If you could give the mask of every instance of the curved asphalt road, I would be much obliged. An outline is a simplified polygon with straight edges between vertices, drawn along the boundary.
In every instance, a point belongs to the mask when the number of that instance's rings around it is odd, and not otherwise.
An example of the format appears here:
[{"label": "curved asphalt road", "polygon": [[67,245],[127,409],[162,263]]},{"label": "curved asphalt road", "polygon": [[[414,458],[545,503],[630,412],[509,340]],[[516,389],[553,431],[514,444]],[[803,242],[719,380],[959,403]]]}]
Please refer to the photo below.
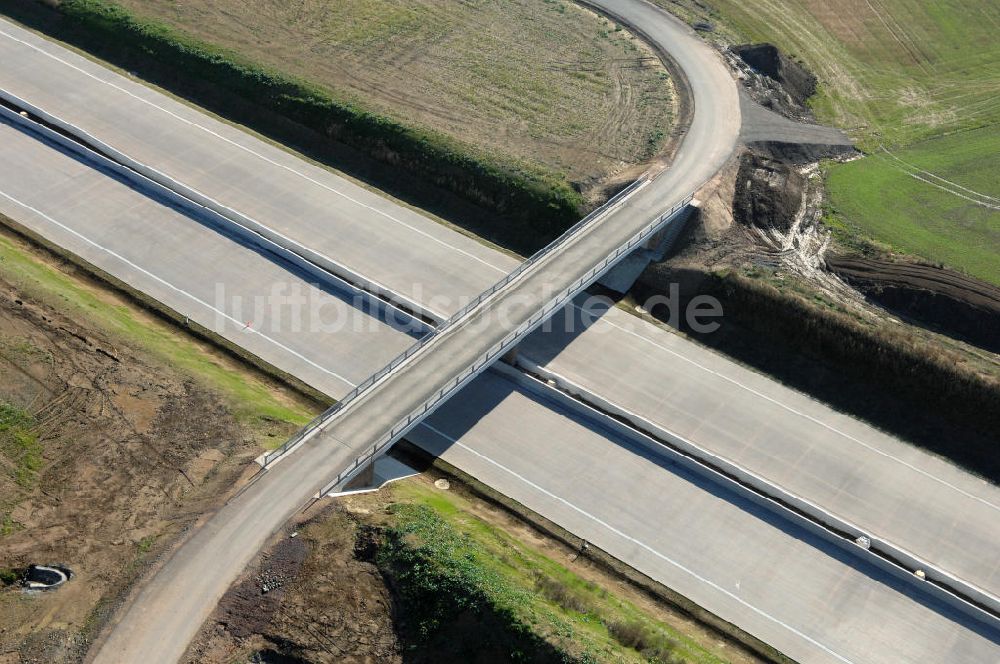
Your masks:
[{"label": "curved asphalt road", "polygon": [[[351,458],[349,448],[319,436],[281,462],[213,516],[184,543],[130,601],[104,641],[96,646],[95,663],[177,662],[223,594],[269,538],[328,481],[336,468],[341,467]],[[689,81],[695,111],[688,131],[670,169],[661,174],[620,212],[607,219],[612,223],[622,215],[639,215],[645,219],[677,202],[714,175],[736,147],[741,127],[738,92],[734,81],[718,55],[692,33],[689,28],[662,11],[638,0],[605,0],[593,3],[637,26],[675,59]]]}]

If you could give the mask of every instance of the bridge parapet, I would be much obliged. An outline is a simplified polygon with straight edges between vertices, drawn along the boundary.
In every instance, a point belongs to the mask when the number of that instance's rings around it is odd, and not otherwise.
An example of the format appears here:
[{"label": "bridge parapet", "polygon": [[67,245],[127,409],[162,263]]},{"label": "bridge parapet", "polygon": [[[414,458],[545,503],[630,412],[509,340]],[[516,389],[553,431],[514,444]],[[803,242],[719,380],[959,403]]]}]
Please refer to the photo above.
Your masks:
[{"label": "bridge parapet", "polygon": [[[341,487],[467,383],[510,350],[521,340],[631,252],[639,248],[654,234],[672,221],[680,217],[692,199],[688,196],[667,211],[657,215],[600,261],[571,283],[549,297],[528,316],[444,383],[362,449],[351,464],[339,472],[319,493],[323,495]],[[419,356],[431,352],[435,342],[491,307],[493,298],[498,297],[571,239],[621,205],[648,181],[638,180],[603,207],[584,219],[475,299],[438,328],[429,333],[410,348],[355,388],[350,394],[311,423],[282,447],[264,458],[265,468],[310,438],[322,432],[355,402]]]},{"label": "bridge parapet", "polygon": [[[350,466],[342,470],[320,493],[325,494],[344,484],[468,382],[511,349],[522,339],[627,255],[638,248],[654,234],[681,214],[693,198],[688,196],[665,212],[657,215],[636,233],[583,275],[551,297],[530,316],[488,349],[365,448]],[[266,468],[312,437],[322,432],[347,408],[420,354],[427,352],[437,339],[465,323],[490,305],[490,301],[583,231],[622,205],[649,182],[646,178],[639,178],[600,208],[584,218],[491,287],[479,295],[438,327],[430,331],[413,345],[357,386],[336,404],[316,418],[279,448],[261,458],[261,464]]]}]

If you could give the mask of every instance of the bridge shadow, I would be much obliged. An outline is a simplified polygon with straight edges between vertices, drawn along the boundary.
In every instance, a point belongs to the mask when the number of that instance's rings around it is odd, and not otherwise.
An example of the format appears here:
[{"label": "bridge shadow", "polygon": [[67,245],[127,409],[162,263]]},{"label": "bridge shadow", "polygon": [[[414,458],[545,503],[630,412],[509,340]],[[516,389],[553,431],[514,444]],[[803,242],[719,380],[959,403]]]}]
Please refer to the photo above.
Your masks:
[{"label": "bridge shadow", "polygon": [[[829,558],[862,574],[868,579],[927,608],[987,640],[1000,645],[1000,632],[968,616],[941,600],[830,543],[780,514],[750,501],[722,483],[680,465],[665,453],[630,440],[612,428],[602,415],[582,409],[569,408],[556,399],[545,396],[545,387],[540,392],[523,387],[493,369],[478,377],[406,437],[429,455],[440,456],[459,444],[465,454],[479,454],[487,457],[507,440],[516,441],[519,449],[529,440],[541,447],[546,444],[545,437],[534,430],[530,412],[522,419],[511,418],[509,407],[504,414],[503,405],[509,400],[531,400],[573,423],[564,429],[572,436],[600,436],[642,463],[654,465],[665,473],[664,484],[680,482],[728,503],[753,518],[758,526],[776,530]],[[537,354],[533,351],[533,360],[551,359],[584,329],[560,325],[564,321],[556,320],[551,330],[533,333],[548,336]],[[561,479],[565,479],[566,468],[546,469],[534,464],[523,464],[517,469],[523,478],[545,487],[546,473],[558,472]],[[599,318],[600,307],[592,309],[595,318],[577,308],[569,307],[560,316],[590,326]],[[629,491],[628,487],[594,486],[593,478],[579,474],[579,482],[591,485],[596,492]],[[663,504],[663,510],[685,509],[674,504]],[[774,552],[775,566],[780,565],[781,552]],[[852,607],[837,607],[837,611],[851,611]],[[679,542],[684,539],[684,533],[677,533]]]}]

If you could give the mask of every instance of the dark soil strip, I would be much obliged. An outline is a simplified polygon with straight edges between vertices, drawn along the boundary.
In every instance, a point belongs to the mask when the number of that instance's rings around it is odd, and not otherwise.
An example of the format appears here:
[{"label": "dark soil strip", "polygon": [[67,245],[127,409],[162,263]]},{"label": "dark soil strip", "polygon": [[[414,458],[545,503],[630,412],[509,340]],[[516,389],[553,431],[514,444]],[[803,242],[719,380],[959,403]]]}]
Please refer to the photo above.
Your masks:
[{"label": "dark soil strip", "polygon": [[915,263],[900,263],[856,256],[833,256],[825,260],[829,269],[865,294],[868,298],[908,319],[931,326],[949,335],[962,338],[989,351],[1000,353],[1000,288],[950,269]]}]

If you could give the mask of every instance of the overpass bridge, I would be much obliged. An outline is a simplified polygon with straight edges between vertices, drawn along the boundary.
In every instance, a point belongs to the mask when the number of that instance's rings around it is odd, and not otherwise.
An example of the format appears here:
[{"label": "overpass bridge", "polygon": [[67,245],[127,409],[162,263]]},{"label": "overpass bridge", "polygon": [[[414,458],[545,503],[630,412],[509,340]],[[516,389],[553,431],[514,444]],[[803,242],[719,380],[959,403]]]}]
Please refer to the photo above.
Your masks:
[{"label": "overpass bridge", "polygon": [[459,390],[594,282],[645,244],[656,244],[676,237],[694,196],[671,197],[679,202],[649,219],[643,209],[634,214],[615,214],[653,181],[647,176],[640,177],[442,322],[435,314],[402,296],[348,271],[345,267],[161,172],[135,160],[78,127],[0,87],[0,116],[155,194],[196,214],[206,215],[225,231],[285,260],[324,281],[343,282],[358,289],[373,305],[393,309],[424,334],[419,340],[358,385],[279,448],[259,458],[264,471],[312,437],[350,449],[354,459],[345,466],[332,468],[333,479],[319,490],[320,497],[343,486]]},{"label": "overpass bridge", "polygon": [[318,490],[319,497],[341,488],[461,388],[513,348],[516,344],[630,254],[668,228],[673,232],[684,220],[693,196],[688,195],[672,207],[648,220],[636,215],[614,215],[615,210],[627,205],[630,198],[650,183],[643,176],[497,282],[358,386],[278,449],[260,458],[265,470],[310,439],[347,448],[354,459],[334,472],[332,479]]},{"label": "overpass bridge", "polygon": [[[514,288],[525,288],[527,279],[534,273],[533,266],[545,256],[540,256],[515,269],[515,274],[504,278],[453,319],[448,319],[450,312],[421,311],[415,306],[422,303],[406,299],[406,292],[400,290],[400,276],[391,272],[373,275],[380,281],[363,281],[372,262],[340,264],[334,258],[341,259],[341,251],[323,253],[323,247],[314,247],[307,233],[306,244],[291,245],[294,251],[280,244],[294,238],[268,232],[268,228],[254,225],[254,218],[247,217],[240,220],[249,233],[257,233],[274,246],[273,253],[283,256],[294,265],[304,265],[296,259],[307,255],[310,265],[324,264],[325,270],[371,295],[370,304],[390,308],[398,307],[436,322],[449,320],[448,324],[431,333],[367,380],[335,409],[313,425],[295,444],[304,448],[286,458],[274,456],[265,460],[271,470],[261,474],[250,488],[206,525],[205,529],[187,542],[135,603],[102,649],[97,661],[135,661],[140,655],[154,652],[167,658],[184,644],[178,644],[204,616],[204,608],[213,606],[221,587],[227,585],[226,578],[243,566],[273,529],[302,505],[301,497],[310,495],[319,487],[324,490],[342,483],[361,470],[367,461],[384,449],[410,426],[411,419],[424,417],[458,390],[466,380],[505,352],[516,340],[492,353],[497,344],[501,344],[523,324],[529,325],[521,334],[544,320],[546,304],[558,294],[560,286],[542,279],[535,282],[542,286],[541,299],[525,303]],[[678,194],[695,188],[719,167],[721,160],[727,158],[740,123],[740,116],[734,109],[735,89],[727,76],[707,65],[713,59],[696,57],[697,49],[677,47],[675,54],[683,70],[689,74],[694,96],[698,101],[698,112],[671,169],[647,184],[639,183],[635,191],[628,192],[617,202],[630,210],[606,209],[587,223],[626,224],[632,228],[641,228],[646,220],[652,221],[662,218],[660,205],[667,207],[682,200]],[[411,270],[423,279],[421,270],[434,268],[438,276],[435,282],[424,281],[424,285],[441,285],[465,293],[479,292],[494,278],[516,267],[499,259],[479,260],[478,267],[498,269],[493,275],[486,269],[486,279],[479,281],[467,277],[477,271],[468,269],[480,254],[468,246],[461,254],[470,260],[446,270],[440,268],[441,256],[422,245],[419,254],[424,260],[419,270]],[[227,202],[252,216],[270,222],[274,217],[260,214],[261,208],[243,207],[243,202],[253,191],[242,189],[238,198],[223,196],[229,186],[207,186],[196,179],[188,180],[198,170],[191,165],[198,163],[197,155],[185,153],[185,159],[176,161],[162,156],[150,162],[201,189],[222,197],[221,203],[204,197],[200,204],[216,214],[235,216],[232,209],[222,209]],[[389,427],[369,448],[351,436],[344,422],[354,421],[358,409],[371,415],[379,404],[395,407],[395,413],[376,412],[381,424]],[[73,99],[76,109],[65,117],[77,118],[90,105],[78,103],[81,97],[66,94],[68,82],[50,71],[40,79],[48,83],[28,95],[33,99],[41,97],[40,105],[46,109],[53,100],[42,96],[58,90],[58,95]],[[437,357],[436,370],[457,370],[457,374],[435,385],[428,384],[436,380],[434,371],[427,371],[426,355],[440,344],[446,349],[469,350],[468,357],[459,358],[452,367],[451,358]],[[531,469],[544,467],[538,462],[545,449],[559,451],[554,439],[545,440],[545,435],[536,436],[532,445],[529,437],[522,433],[521,451],[525,459],[530,459]],[[140,143],[123,147],[126,154],[133,155],[133,149],[149,150],[146,144],[157,138],[170,147],[185,135],[183,131],[143,134],[140,130]],[[481,331],[477,323],[502,325],[501,335],[482,340],[481,348],[487,351],[478,355],[455,340],[462,331],[461,338],[479,344]],[[384,260],[384,255],[399,255],[410,248],[405,237],[394,251],[387,251],[385,245],[372,246],[370,260]],[[607,0],[601,3],[611,8],[634,9],[638,18],[653,10],[635,2]],[[545,483],[558,481],[565,470],[565,458],[547,468],[543,476]],[[319,186],[320,182],[304,181],[292,183],[295,203],[310,199],[305,182]],[[220,141],[212,141],[211,150],[229,147],[234,149],[222,151],[236,153],[232,163],[238,164],[243,162],[235,145],[239,139],[220,146]],[[377,363],[366,366],[364,372],[353,377],[352,382],[385,360],[384,354]],[[32,81],[36,79],[37,68],[28,68],[25,80]],[[560,246],[564,250],[576,243],[576,239],[568,236]],[[394,395],[406,398],[408,403],[397,404],[386,395]],[[273,163],[268,176],[283,172],[278,163]],[[185,109],[175,109],[179,123],[187,117]],[[507,306],[521,306],[522,310],[510,317]],[[526,419],[521,421],[522,428],[537,427],[537,420],[530,424]],[[333,233],[326,229],[325,236],[342,239],[342,232]],[[586,274],[587,264],[577,266],[581,278]],[[537,321],[532,320],[532,307],[536,307],[540,316]],[[562,284],[574,284],[572,275],[567,275]],[[109,136],[107,128],[93,133],[99,136]],[[116,109],[113,118],[127,113],[124,109]],[[786,437],[794,437],[799,430],[792,428]],[[304,266],[305,272],[323,277],[308,267]],[[624,515],[620,513],[611,522],[617,524]],[[499,443],[511,446],[511,437]],[[367,435],[375,432],[355,430],[356,433]],[[341,348],[351,345],[338,339]],[[279,457],[283,459],[279,466],[272,466]],[[600,388],[601,393],[609,387],[605,382]],[[644,373],[651,366],[647,363],[642,365]],[[538,426],[540,430],[551,436],[544,426]],[[19,88],[28,84],[18,79]],[[789,421],[786,417],[780,419],[786,426]],[[661,37],[660,43],[673,43]],[[286,216],[300,218],[297,212]],[[653,23],[637,21],[647,27]],[[185,195],[189,197],[197,191],[188,191]],[[326,360],[330,355],[315,355]],[[656,381],[656,374],[650,372],[651,379]],[[104,92],[101,86],[93,86],[100,92]],[[129,99],[139,99],[141,92]],[[376,234],[369,227],[366,234]],[[420,366],[424,367],[425,374],[420,373]],[[197,570],[196,574],[186,574],[192,570]],[[445,345],[446,337],[453,340]],[[337,360],[344,362],[342,353]],[[118,130],[110,135],[118,137]],[[773,439],[767,446],[773,447]],[[535,292],[529,287],[526,292]]]}]

